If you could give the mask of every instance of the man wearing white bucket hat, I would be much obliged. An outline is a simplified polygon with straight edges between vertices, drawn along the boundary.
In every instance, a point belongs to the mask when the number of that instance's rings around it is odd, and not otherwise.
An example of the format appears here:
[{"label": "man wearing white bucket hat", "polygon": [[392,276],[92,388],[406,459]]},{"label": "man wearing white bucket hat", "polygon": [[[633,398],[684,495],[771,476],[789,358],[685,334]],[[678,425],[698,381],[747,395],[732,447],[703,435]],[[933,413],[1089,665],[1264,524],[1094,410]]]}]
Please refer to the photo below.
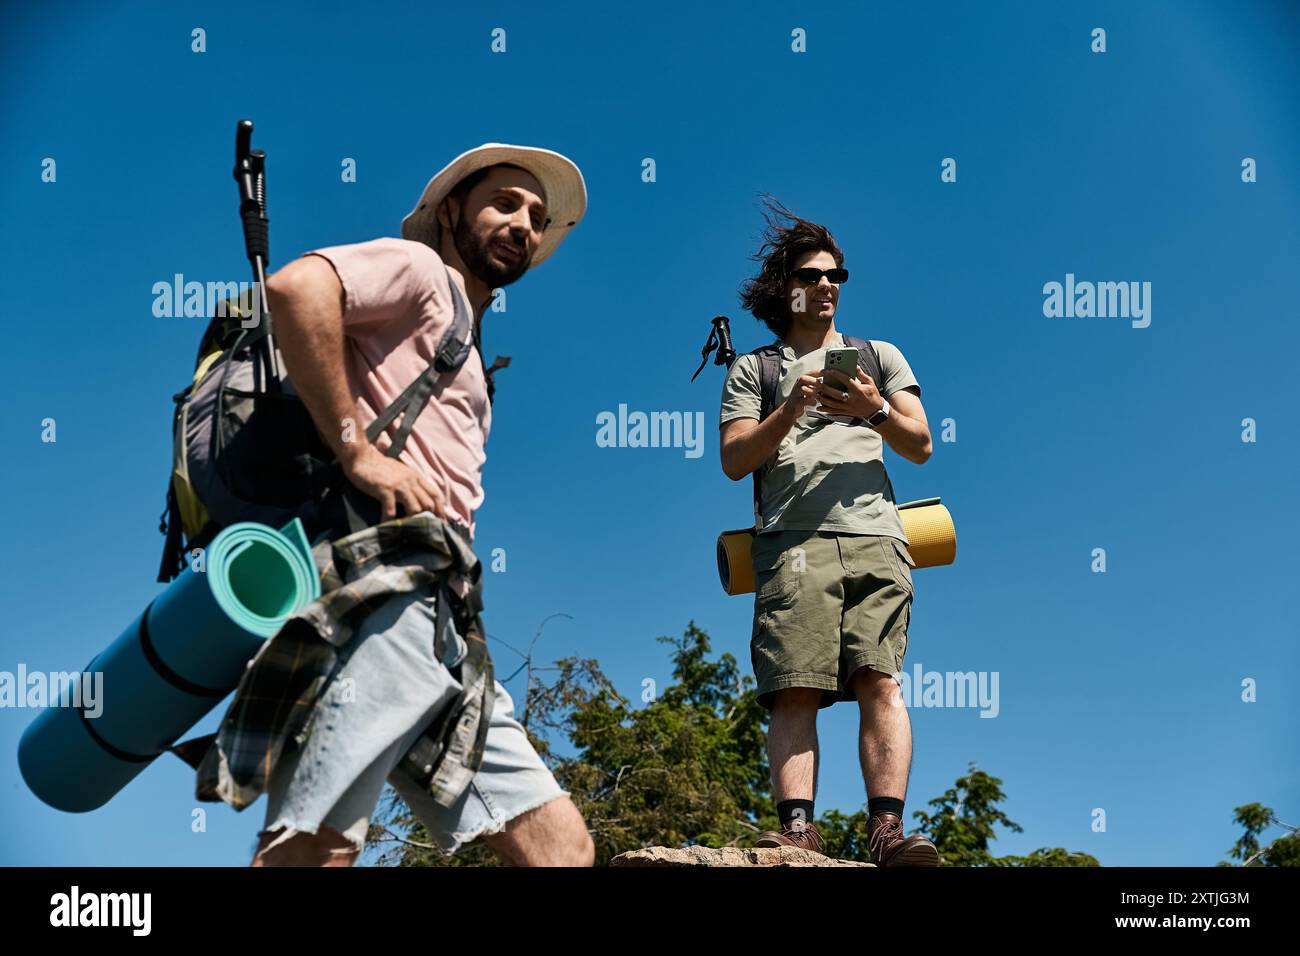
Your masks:
[{"label": "man wearing white bucket hat", "polygon": [[[549,257],[586,212],[586,187],[577,165],[558,153],[537,148],[488,143],[463,153],[435,175],[402,223],[402,236],[314,250],[284,267],[266,281],[278,343],[288,377],[363,506],[366,530],[334,541],[325,577],[339,586],[313,605],[309,643],[288,626],[249,665],[262,679],[246,678],[225,718],[212,759],[200,768],[199,789],[240,809],[265,791],[268,817],[252,865],[351,865],[364,847],[369,818],[386,780],[391,783],[446,853],[479,838],[509,862],[524,865],[591,865],[594,847],[578,810],[530,744],[504,687],[495,680],[477,618],[479,566],[469,547],[483,493],[480,476],[491,419],[491,372],[479,354],[480,324],[494,293]],[[303,695],[299,660],[306,656],[319,693]],[[299,689],[267,706],[261,698],[267,684]],[[417,392],[399,422],[385,415]],[[245,685],[259,687],[241,703]]]}]

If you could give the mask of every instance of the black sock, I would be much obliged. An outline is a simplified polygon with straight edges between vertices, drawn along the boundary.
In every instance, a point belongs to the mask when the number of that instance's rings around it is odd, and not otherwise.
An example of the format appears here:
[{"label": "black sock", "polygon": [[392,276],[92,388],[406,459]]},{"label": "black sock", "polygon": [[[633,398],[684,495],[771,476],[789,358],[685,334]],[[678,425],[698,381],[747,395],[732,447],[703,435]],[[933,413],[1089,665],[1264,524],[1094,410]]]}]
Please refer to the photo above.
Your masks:
[{"label": "black sock", "polygon": [[904,803],[903,799],[888,797],[870,797],[868,801],[868,814],[870,818],[881,812],[889,812],[897,814],[901,820],[903,815]]},{"label": "black sock", "polygon": [[793,799],[778,802],[777,809],[780,824],[784,828],[790,825],[792,821],[797,820],[804,824],[813,823],[814,801]]}]

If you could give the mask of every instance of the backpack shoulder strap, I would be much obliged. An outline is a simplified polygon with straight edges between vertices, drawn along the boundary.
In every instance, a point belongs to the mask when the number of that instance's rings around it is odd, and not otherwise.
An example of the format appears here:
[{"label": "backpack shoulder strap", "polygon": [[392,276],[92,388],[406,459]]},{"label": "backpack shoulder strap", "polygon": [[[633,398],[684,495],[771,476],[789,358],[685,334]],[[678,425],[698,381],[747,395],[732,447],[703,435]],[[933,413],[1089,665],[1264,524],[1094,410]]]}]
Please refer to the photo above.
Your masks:
[{"label": "backpack shoulder strap", "polygon": [[453,321],[442,337],[432,362],[366,429],[367,438],[372,442],[401,414],[402,420],[392,444],[385,453],[396,458],[403,448],[416,420],[427,404],[439,377],[449,372],[454,372],[461,368],[466,360],[473,344],[472,316],[463,295],[452,279],[448,268],[448,281],[453,301]]},{"label": "backpack shoulder strap", "polygon": [[474,339],[472,311],[464,295],[453,280],[450,269],[444,266],[447,271],[448,284],[451,291],[453,304],[453,320],[440,341],[434,364],[439,372],[454,371],[459,369],[467,358]]},{"label": "backpack shoulder strap", "polygon": [[[760,421],[764,420],[774,411],[781,378],[781,344],[778,340],[753,350],[749,354],[755,356],[758,366],[760,401]],[[762,525],[761,505],[762,501],[762,471],[766,465],[761,465],[752,472],[755,519],[755,529],[761,529]]]},{"label": "backpack shoulder strap", "polygon": [[759,389],[760,393],[760,421],[765,420],[775,408],[781,375],[781,355],[779,342],[773,342],[753,350],[749,354],[755,356],[758,364]]},{"label": "backpack shoulder strap", "polygon": [[882,385],[882,371],[879,354],[874,345],[868,340],[846,335],[842,335],[846,347],[858,348],[858,365],[873,381],[878,387]]},{"label": "backpack shoulder strap", "polygon": [[[858,367],[871,378],[878,388],[883,385],[883,375],[878,352],[873,344],[868,340],[846,335],[841,335],[846,347],[856,348],[858,352]],[[853,420],[853,425],[865,425],[865,419],[857,418]]]}]

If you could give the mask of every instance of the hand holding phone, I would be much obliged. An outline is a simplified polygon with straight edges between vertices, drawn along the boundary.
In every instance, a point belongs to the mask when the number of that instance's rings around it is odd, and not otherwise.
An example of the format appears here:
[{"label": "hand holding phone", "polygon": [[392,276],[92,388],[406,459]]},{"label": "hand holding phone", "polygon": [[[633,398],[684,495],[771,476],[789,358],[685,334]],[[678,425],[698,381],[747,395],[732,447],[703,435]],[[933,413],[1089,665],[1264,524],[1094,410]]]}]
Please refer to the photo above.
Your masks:
[{"label": "hand holding phone", "polygon": [[828,348],[822,380],[828,387],[838,389],[842,392],[847,390],[847,382],[856,379],[858,364],[858,348]]}]

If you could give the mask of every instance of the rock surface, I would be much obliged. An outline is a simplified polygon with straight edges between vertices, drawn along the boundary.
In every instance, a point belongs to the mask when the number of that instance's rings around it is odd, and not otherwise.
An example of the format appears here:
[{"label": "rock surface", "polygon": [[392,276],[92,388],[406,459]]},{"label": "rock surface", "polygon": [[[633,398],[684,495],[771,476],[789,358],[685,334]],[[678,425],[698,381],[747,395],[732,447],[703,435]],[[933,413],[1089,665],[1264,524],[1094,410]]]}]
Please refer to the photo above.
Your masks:
[{"label": "rock surface", "polygon": [[683,848],[651,847],[619,854],[610,860],[610,866],[681,867],[693,866],[724,867],[873,867],[874,864],[833,859],[804,849],[790,847],[754,848],[727,847],[715,849],[697,846]]}]

